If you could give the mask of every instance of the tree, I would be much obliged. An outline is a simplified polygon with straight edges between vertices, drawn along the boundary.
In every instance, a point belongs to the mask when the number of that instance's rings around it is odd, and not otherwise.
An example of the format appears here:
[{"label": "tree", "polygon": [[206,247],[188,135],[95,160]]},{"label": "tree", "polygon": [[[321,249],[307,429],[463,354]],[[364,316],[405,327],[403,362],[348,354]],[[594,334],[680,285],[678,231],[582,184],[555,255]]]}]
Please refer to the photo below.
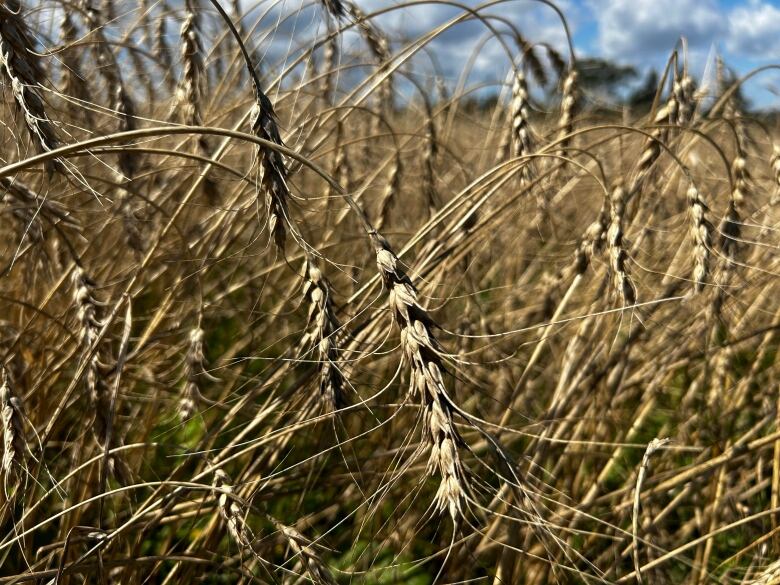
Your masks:
[{"label": "tree", "polygon": [[638,76],[635,67],[622,65],[600,58],[585,58],[577,61],[577,68],[581,87],[587,91],[598,94],[606,99],[613,100],[621,98],[620,89],[630,80]]},{"label": "tree", "polygon": [[627,100],[629,105],[634,108],[649,108],[653,101],[658,89],[659,81],[659,75],[656,69],[650,69],[647,73],[643,82],[636,90],[631,93]]}]

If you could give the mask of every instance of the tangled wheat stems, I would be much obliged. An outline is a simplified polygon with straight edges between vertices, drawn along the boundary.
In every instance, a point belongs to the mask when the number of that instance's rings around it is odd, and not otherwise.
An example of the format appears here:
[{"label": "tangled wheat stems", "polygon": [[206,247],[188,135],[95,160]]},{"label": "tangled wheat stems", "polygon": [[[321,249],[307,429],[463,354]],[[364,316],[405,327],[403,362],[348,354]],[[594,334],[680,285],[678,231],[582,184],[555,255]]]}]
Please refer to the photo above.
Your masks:
[{"label": "tangled wheat stems", "polygon": [[[749,110],[737,96],[770,68],[724,80],[713,104],[701,98],[699,73],[678,44],[652,106],[636,106],[622,119],[598,106],[579,61],[548,39],[535,39],[514,16],[532,8],[496,1],[472,7],[449,3],[441,21],[418,35],[386,25],[397,15],[418,18],[421,4],[402,2],[377,8],[343,2],[225,7],[204,2],[5,3],[0,38],[6,107],[0,114],[4,160],[0,173],[0,356],[7,378],[0,391],[4,444],[0,581],[305,583],[584,582],[771,582],[776,572],[780,458],[777,417],[777,140],[774,117]],[[458,72],[436,54],[439,42],[473,26],[484,34]],[[487,56],[497,65],[496,79],[474,76]],[[656,436],[672,442],[653,452],[650,472],[647,445]],[[542,1],[537,8],[559,19],[559,8]],[[496,101],[477,99],[497,87]]]}]

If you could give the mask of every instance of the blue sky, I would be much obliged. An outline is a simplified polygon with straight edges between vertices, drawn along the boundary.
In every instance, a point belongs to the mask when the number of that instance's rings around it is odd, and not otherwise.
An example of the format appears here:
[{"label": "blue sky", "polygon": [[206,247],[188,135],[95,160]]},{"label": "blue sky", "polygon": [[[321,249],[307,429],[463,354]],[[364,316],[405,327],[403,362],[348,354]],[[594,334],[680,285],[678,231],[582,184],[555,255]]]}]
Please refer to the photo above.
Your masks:
[{"label": "blue sky", "polygon": [[[688,39],[692,69],[697,78],[702,76],[716,49],[729,65],[741,73],[769,63],[780,63],[780,0],[561,0],[555,3],[565,12],[573,33],[575,47],[579,56],[603,57],[634,66],[643,72],[651,67],[662,68],[677,39],[682,35]],[[537,42],[548,42],[563,50],[566,38],[559,21],[551,9],[531,0],[512,0],[487,10],[482,14],[499,16],[511,20],[528,39]],[[485,33],[485,27],[474,21],[455,27],[433,43],[434,53],[448,76],[456,76]],[[458,13],[457,9],[439,4],[425,4],[394,11],[380,19],[381,24],[395,35],[418,36]],[[770,72],[758,77],[746,87],[746,93],[756,107],[780,107],[780,97],[771,91],[780,92],[780,73]],[[498,43],[492,42],[481,48],[474,76],[488,79],[501,79],[508,69],[507,57]],[[390,0],[358,0],[358,4],[367,12],[399,4]],[[474,0],[462,0],[463,4],[474,7],[481,3]]]}]

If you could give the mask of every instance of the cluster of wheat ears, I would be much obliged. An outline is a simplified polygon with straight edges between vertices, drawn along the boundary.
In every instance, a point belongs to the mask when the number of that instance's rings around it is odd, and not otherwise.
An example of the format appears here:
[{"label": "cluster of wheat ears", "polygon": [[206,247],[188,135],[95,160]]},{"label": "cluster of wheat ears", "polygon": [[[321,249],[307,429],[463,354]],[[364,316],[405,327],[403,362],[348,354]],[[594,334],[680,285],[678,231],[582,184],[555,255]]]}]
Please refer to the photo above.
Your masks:
[{"label": "cluster of wheat ears", "polygon": [[[3,437],[0,500],[0,583],[532,583],[776,583],[780,578],[780,389],[778,385],[780,145],[773,118],[747,112],[740,92],[770,67],[738,77],[722,62],[708,85],[690,74],[684,40],[674,47],[651,106],[641,111],[608,111],[581,85],[575,50],[529,42],[505,15],[532,5],[495,0],[475,7],[442,1],[448,19],[420,36],[389,35],[382,17],[421,3],[397,3],[372,12],[350,0],[301,4],[155,0],[6,0],[0,4],[0,77],[3,89],[0,176],[0,408]],[[485,32],[457,78],[444,78],[430,44],[470,23]],[[475,106],[485,84],[470,74],[488,44],[505,56],[507,78],[495,80],[499,100]],[[566,18],[551,1],[538,0],[567,34]]]}]

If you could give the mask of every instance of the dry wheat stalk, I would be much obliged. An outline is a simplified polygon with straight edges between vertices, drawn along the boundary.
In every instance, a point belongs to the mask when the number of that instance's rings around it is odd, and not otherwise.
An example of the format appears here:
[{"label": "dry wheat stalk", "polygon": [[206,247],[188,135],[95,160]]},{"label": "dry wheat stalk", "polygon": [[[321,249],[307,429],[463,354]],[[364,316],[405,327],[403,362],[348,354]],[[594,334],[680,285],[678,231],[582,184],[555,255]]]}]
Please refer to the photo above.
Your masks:
[{"label": "dry wheat stalk", "polygon": [[379,203],[379,209],[377,221],[375,223],[378,230],[389,223],[390,213],[401,190],[402,166],[400,150],[397,150],[389,173],[384,192]]},{"label": "dry wheat stalk", "polygon": [[440,356],[440,346],[432,332],[434,322],[418,302],[416,288],[401,267],[398,259],[384,238],[374,232],[372,236],[379,271],[388,294],[388,303],[394,319],[400,330],[401,342],[404,356],[411,369],[410,378],[410,394],[420,397],[424,409],[425,441],[430,448],[427,472],[440,474],[441,482],[434,499],[435,509],[440,512],[447,510],[455,523],[463,512],[463,502],[470,490],[466,469],[460,458],[459,448],[467,448],[453,421],[457,409],[447,392],[442,375],[443,368]]},{"label": "dry wheat stalk", "polygon": [[636,577],[638,583],[643,583],[640,567],[638,534],[639,534],[640,499],[642,486],[649,469],[651,455],[670,442],[669,438],[660,439],[655,438],[648,444],[642,459],[635,486],[634,491],[632,514],[632,519],[633,557]]},{"label": "dry wheat stalk", "polygon": [[333,104],[335,100],[335,81],[337,78],[337,66],[339,51],[339,38],[335,36],[326,42],[323,51],[322,76],[322,92],[323,98],[327,104]]},{"label": "dry wheat stalk", "polygon": [[427,209],[429,216],[433,215],[438,207],[438,198],[436,190],[434,166],[438,150],[436,129],[435,124],[430,106],[426,107],[425,134],[425,144],[423,156],[423,191],[427,205]]}]

